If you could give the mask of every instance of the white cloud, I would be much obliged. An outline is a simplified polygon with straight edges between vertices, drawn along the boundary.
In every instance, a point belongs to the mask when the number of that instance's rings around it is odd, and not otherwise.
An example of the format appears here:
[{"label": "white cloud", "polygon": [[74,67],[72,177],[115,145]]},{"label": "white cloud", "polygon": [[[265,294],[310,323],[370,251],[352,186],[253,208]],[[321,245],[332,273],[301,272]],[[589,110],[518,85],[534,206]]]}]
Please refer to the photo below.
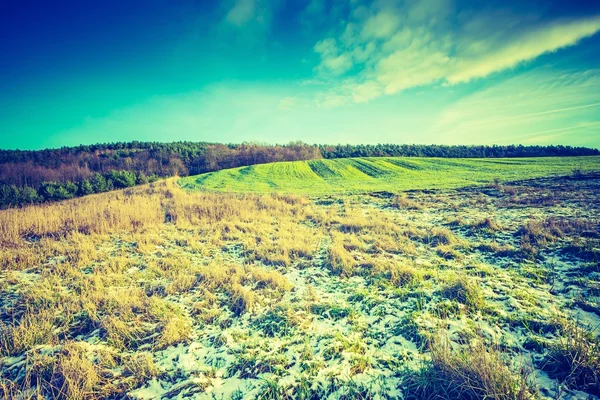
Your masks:
[{"label": "white cloud", "polygon": [[318,72],[321,74],[341,75],[348,71],[352,66],[352,55],[348,53],[340,53],[335,39],[330,38],[319,42],[314,47],[315,51],[321,55],[321,62],[317,68]]},{"label": "white cloud", "polygon": [[347,54],[343,54],[333,57],[328,57],[323,60],[321,65],[327,70],[336,75],[341,75],[348,71],[352,66],[351,56]]},{"label": "white cloud", "polygon": [[543,54],[556,51],[562,48],[576,44],[581,39],[592,35],[600,30],[600,17],[571,21],[558,21],[550,23],[516,37],[504,46],[490,51],[483,50],[478,52],[478,56],[471,58],[457,59],[454,68],[454,72],[445,77],[449,83],[456,83],[468,81],[474,78],[484,77],[494,72],[513,67],[522,62],[533,59]]},{"label": "white cloud", "polygon": [[[409,0],[400,7],[389,1],[378,0],[370,7],[356,6],[337,35],[320,40],[313,49],[321,55],[321,61],[314,69],[319,76],[345,76],[343,80],[329,89],[335,101],[326,104],[345,104],[349,102],[364,102],[385,94],[393,94],[409,88],[438,83],[455,84],[489,76],[494,73],[514,67],[545,54],[576,44],[581,40],[600,31],[600,15],[567,19],[546,19],[532,11],[527,13],[514,12],[509,9],[469,9],[456,13],[452,0]],[[357,95],[346,87],[348,79],[369,89],[369,95]],[[348,96],[344,102],[335,96]]]},{"label": "white cloud", "polygon": [[227,0],[223,1],[222,10],[223,15],[221,23],[217,25],[218,29],[217,35],[221,36],[221,40],[227,40],[230,45],[233,42],[247,46],[258,46],[265,44],[272,27],[272,25],[283,3],[283,0]]},{"label": "white cloud", "polygon": [[237,26],[241,26],[244,25],[254,17],[255,9],[255,0],[237,0],[227,14],[226,17],[227,22]]},{"label": "white cloud", "polygon": [[389,12],[381,12],[369,18],[364,24],[361,33],[361,37],[365,39],[386,39],[395,33],[400,23],[400,19],[395,13]]},{"label": "white cloud", "polygon": [[301,109],[304,109],[313,105],[314,104],[301,94],[300,95],[283,97],[279,102],[277,108],[282,111],[289,111]]},{"label": "white cloud", "polygon": [[317,53],[320,53],[322,57],[328,57],[337,55],[338,51],[337,47],[336,40],[332,38],[328,38],[318,42],[315,44],[314,49]]},{"label": "white cloud", "polygon": [[381,87],[374,82],[365,82],[357,85],[352,88],[352,98],[355,103],[364,103],[381,96]]}]

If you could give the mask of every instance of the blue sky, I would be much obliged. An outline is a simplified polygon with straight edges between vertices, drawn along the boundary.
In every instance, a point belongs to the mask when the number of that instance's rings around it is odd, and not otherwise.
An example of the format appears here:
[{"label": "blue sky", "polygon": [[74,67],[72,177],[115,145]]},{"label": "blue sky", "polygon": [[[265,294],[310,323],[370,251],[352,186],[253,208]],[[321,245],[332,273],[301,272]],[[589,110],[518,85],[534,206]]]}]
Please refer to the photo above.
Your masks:
[{"label": "blue sky", "polygon": [[600,3],[589,1],[498,1],[486,2],[442,0],[407,1],[313,0],[226,0],[218,2],[178,0],[134,2],[24,1],[0,5],[0,148],[27,149],[130,140],[243,142],[250,141],[285,143],[294,140],[316,143],[560,144],[600,147]]}]

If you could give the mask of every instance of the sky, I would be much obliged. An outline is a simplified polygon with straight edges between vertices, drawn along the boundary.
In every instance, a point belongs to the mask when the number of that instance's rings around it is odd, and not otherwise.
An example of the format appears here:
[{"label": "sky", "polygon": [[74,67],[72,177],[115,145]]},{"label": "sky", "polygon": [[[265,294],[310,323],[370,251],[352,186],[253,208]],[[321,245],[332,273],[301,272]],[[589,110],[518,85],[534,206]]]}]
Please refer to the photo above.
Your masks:
[{"label": "sky", "polygon": [[0,4],[0,149],[34,149],[122,141],[189,141],[286,143],[299,140],[309,143],[527,144],[557,144],[600,148],[600,2],[587,0],[514,0],[492,1],[462,0],[328,0],[116,1],[18,0]]}]

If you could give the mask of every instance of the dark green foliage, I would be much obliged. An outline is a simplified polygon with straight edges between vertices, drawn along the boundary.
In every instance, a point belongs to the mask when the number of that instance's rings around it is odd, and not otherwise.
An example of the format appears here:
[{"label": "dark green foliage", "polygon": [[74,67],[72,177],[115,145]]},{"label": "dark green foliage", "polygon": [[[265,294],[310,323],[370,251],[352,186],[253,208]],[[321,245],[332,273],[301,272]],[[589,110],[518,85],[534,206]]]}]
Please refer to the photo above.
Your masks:
[{"label": "dark green foliage", "polygon": [[18,205],[18,201],[19,193],[18,188],[14,185],[2,185],[0,188],[0,198],[3,204],[7,206],[11,206]]},{"label": "dark green foliage", "polygon": [[113,187],[117,189],[125,188],[133,186],[136,184],[136,177],[135,173],[128,171],[124,170],[118,171],[114,170],[108,172],[105,176],[107,182],[112,182]]},{"label": "dark green foliage", "polygon": [[[251,143],[227,144],[200,142],[185,142],[163,143],[135,142],[101,144],[34,151],[0,150],[0,207],[20,206],[35,202],[61,200],[151,182],[161,177],[194,175],[229,168],[279,161],[290,161],[335,158],[389,156],[478,158],[502,157],[565,156],[598,155],[600,150],[580,147],[559,146],[457,146],[380,144],[376,145],[308,145],[301,142],[292,142],[286,145],[271,145]],[[380,176],[383,170],[373,169],[367,164],[356,161],[356,167],[371,176]],[[322,165],[315,163],[309,166],[324,173]]]},{"label": "dark green foliage", "polygon": [[495,145],[491,146],[443,145],[410,145],[388,144],[366,145],[318,145],[321,155],[326,158],[373,157],[436,157],[459,158],[486,158],[521,157],[569,156],[599,155],[600,151],[596,149],[566,146],[531,146],[515,145],[501,146]]},{"label": "dark green foliage", "polygon": [[86,180],[81,181],[78,186],[79,187],[78,192],[78,196],[82,196],[94,193],[94,190],[92,185],[90,181],[86,179]]},{"label": "dark green foliage", "polygon": [[15,206],[22,206],[32,204],[39,202],[41,198],[38,194],[37,190],[29,186],[25,186],[20,188],[15,185],[0,185],[0,208]]},{"label": "dark green foliage", "polygon": [[23,186],[25,187],[20,188],[19,199],[19,204],[22,205],[34,204],[40,200],[40,198],[37,191],[33,188],[28,186]]},{"label": "dark green foliage", "polygon": [[147,184],[149,181],[148,177],[142,172],[141,172],[137,174],[136,179],[136,184]]},{"label": "dark green foliage", "polygon": [[108,185],[106,179],[100,174],[99,173],[95,173],[92,178],[90,182],[94,193],[99,193],[104,192],[108,190]]},{"label": "dark green foliage", "polygon": [[55,182],[44,182],[41,186],[39,192],[40,196],[45,200],[50,201],[55,201],[68,199],[73,198],[76,194],[78,189],[76,185],[72,182],[66,182],[63,184]]},{"label": "dark green foliage", "polygon": [[13,184],[12,185],[0,184],[0,208],[23,206],[31,204],[52,201],[58,201],[91,194],[106,192],[115,189],[127,188],[135,185],[149,183],[157,180],[159,176],[153,175],[149,177],[142,173],[136,174],[129,171],[116,171],[112,170],[104,174],[96,173],[89,179],[85,179],[77,183],[71,181],[59,182],[42,182],[38,190],[29,186],[19,187]]}]

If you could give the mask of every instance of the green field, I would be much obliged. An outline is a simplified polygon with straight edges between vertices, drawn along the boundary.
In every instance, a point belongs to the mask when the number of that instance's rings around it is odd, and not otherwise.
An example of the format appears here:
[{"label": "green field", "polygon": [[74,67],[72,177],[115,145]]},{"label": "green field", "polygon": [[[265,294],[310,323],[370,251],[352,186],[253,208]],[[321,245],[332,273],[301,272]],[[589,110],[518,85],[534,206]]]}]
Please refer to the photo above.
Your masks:
[{"label": "green field", "polygon": [[355,193],[375,191],[385,191],[396,192],[413,189],[450,188],[492,183],[496,180],[503,182],[550,176],[567,175],[576,170],[587,171],[600,171],[600,156],[584,157],[521,158],[515,159],[466,159],[397,157],[332,159],[270,163],[230,169],[183,178],[179,182],[183,188],[211,191],[242,192],[275,192],[317,194],[344,193]]}]

